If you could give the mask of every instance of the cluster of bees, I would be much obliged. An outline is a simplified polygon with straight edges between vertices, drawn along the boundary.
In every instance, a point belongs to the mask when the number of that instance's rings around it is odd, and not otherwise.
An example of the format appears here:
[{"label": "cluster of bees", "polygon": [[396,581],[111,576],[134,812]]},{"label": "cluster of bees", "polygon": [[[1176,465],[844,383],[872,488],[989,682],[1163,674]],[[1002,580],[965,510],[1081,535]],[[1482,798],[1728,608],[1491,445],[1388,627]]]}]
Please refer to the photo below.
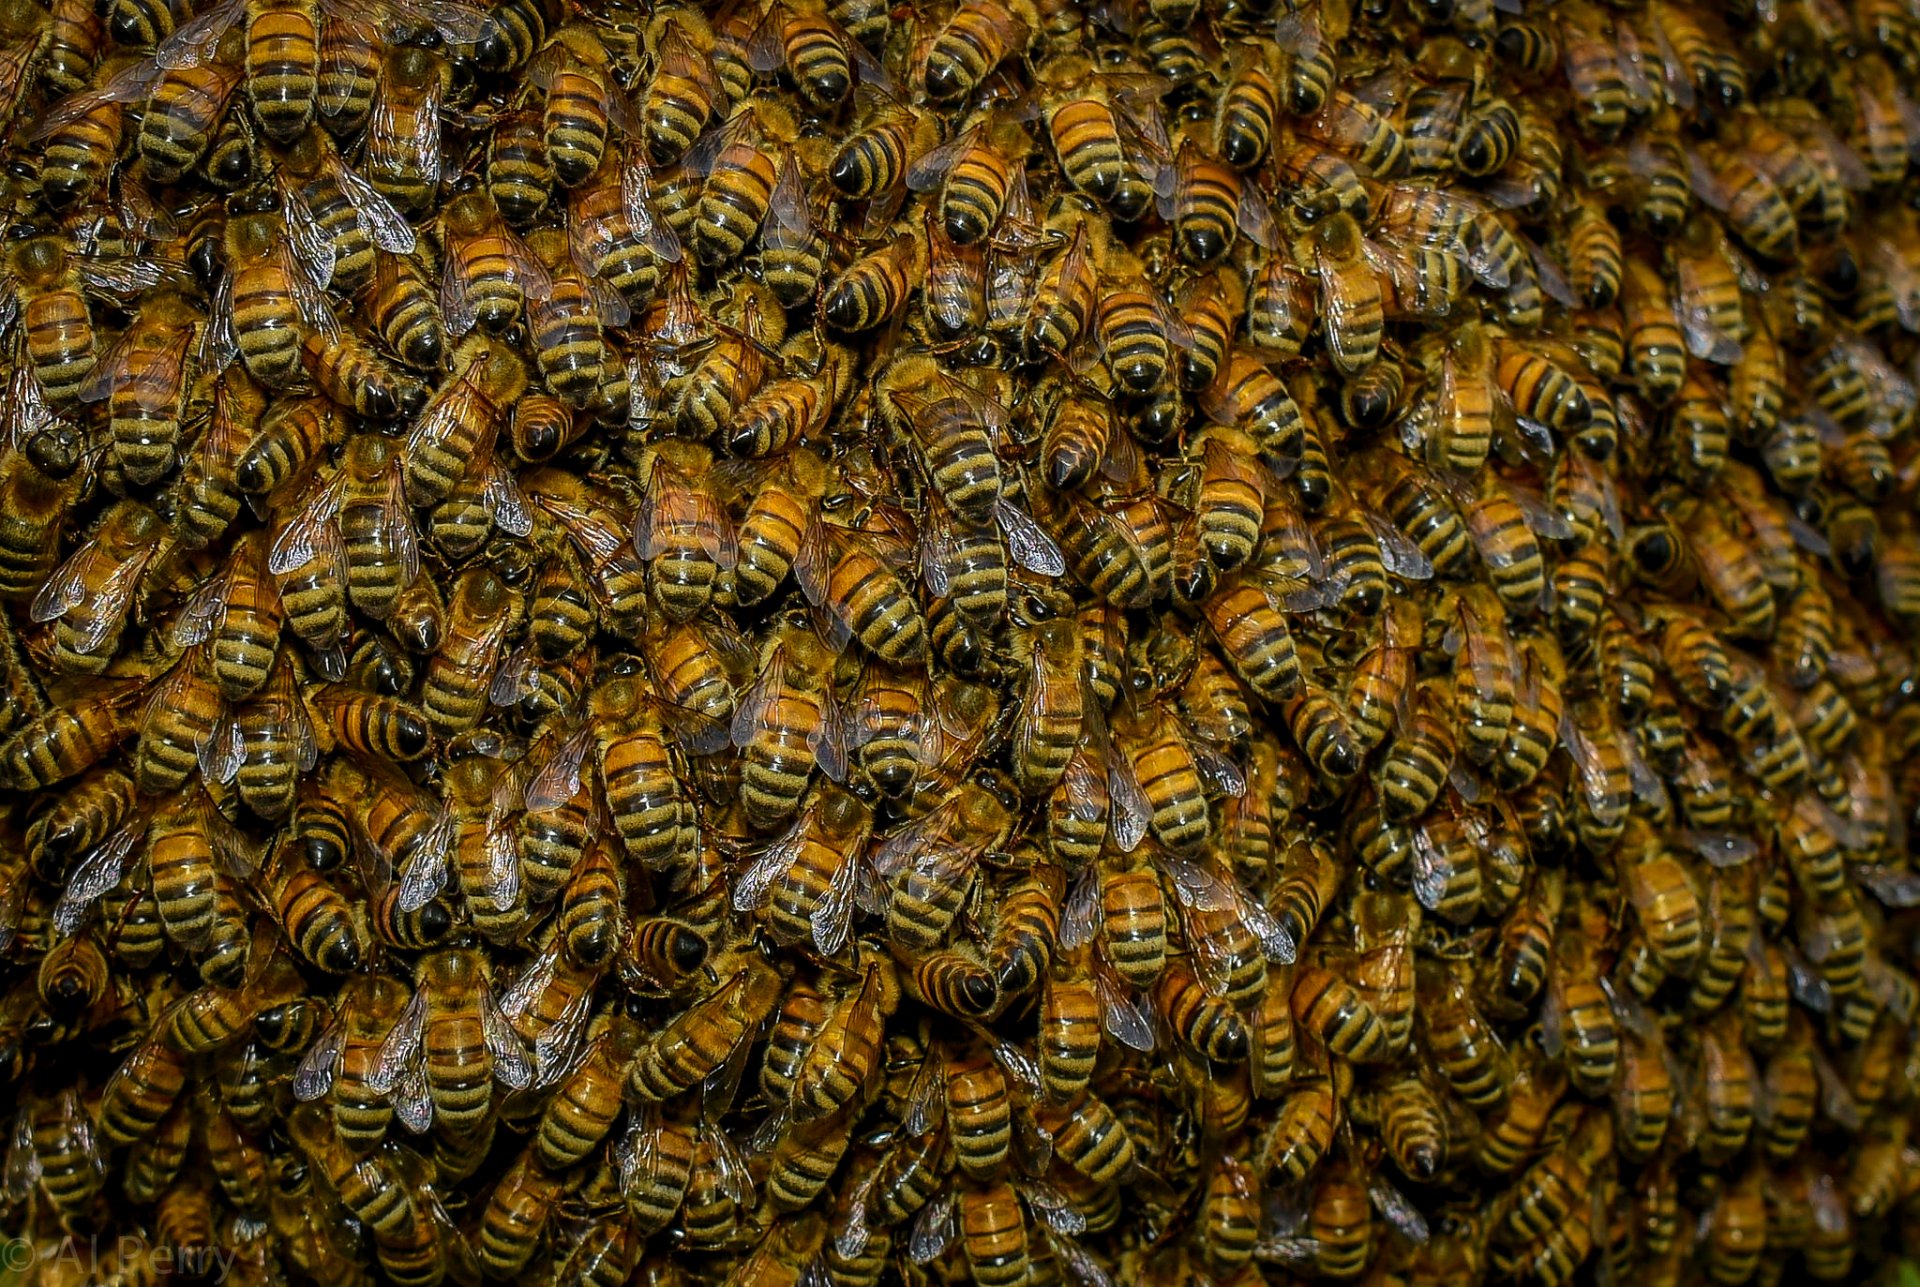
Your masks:
[{"label": "cluster of bees", "polygon": [[1920,795],[1915,422],[1920,416],[1920,14],[1900,1],[1515,0],[742,1],[720,6],[462,0],[0,0],[0,341],[6,351],[0,474],[0,1228],[36,1251],[31,1281],[645,1284],[1755,1282],[1849,1279],[1902,1253],[1920,1222],[1911,814]]}]

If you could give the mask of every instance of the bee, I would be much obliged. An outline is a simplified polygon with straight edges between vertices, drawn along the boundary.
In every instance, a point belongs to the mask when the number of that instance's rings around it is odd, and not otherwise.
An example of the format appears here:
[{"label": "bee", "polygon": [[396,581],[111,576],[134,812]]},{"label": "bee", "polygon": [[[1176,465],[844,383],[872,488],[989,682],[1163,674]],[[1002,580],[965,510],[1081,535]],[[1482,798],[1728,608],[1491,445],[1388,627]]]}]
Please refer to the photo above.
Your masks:
[{"label": "bee", "polygon": [[[529,301],[545,302],[553,295],[553,282],[546,269],[521,238],[506,226],[490,196],[482,189],[456,195],[440,212],[439,223],[446,252],[438,303],[447,328],[456,339],[477,326],[489,336],[499,336],[529,312]],[[458,370],[475,359],[455,353],[454,364]],[[516,395],[502,400],[503,407],[517,400]],[[487,351],[474,346],[465,353],[479,353]]]},{"label": "bee", "polygon": [[702,481],[706,459],[696,447],[664,444],[642,459],[645,486],[635,520],[634,545],[641,558],[650,562],[654,597],[671,621],[685,621],[697,614],[710,599],[713,584],[721,573],[732,570],[737,560],[737,537],[715,494]]},{"label": "bee", "polygon": [[1610,986],[1597,974],[1591,942],[1578,930],[1563,930],[1557,938],[1543,1013],[1551,1018],[1543,1033],[1543,1046],[1550,1058],[1564,1059],[1568,1080],[1583,1093],[1596,1093],[1611,1086],[1619,1067],[1619,1028],[1607,994]]},{"label": "bee", "polygon": [[1689,176],[1693,192],[1703,203],[1724,214],[1727,230],[1754,254],[1772,262],[1791,258],[1799,246],[1799,229],[1790,203],[1772,179],[1736,152],[1708,146],[1689,156]]},{"label": "bee", "polygon": [[377,1052],[365,1083],[376,1094],[391,1095],[394,1114],[412,1130],[423,1131],[435,1120],[452,1133],[473,1130],[485,1112],[494,1079],[517,1090],[530,1082],[533,1070],[527,1054],[493,994],[482,958],[471,949],[445,948],[422,959],[412,995]]},{"label": "bee", "polygon": [[939,105],[949,105],[968,96],[1004,58],[1023,49],[1039,22],[1031,5],[1019,0],[968,0],[935,32],[925,52],[920,77],[928,99]]},{"label": "bee", "polygon": [[171,540],[158,516],[147,505],[122,500],[105,514],[90,537],[48,579],[29,605],[29,616],[37,623],[54,622],[54,653],[64,669],[99,674],[117,651],[134,595],[149,567],[163,558]]},{"label": "bee", "polygon": [[411,367],[424,370],[439,370],[446,347],[445,330],[436,294],[411,258],[375,251],[371,276],[358,297],[365,314],[389,349]]},{"label": "bee", "polygon": [[858,333],[883,325],[905,305],[914,279],[923,271],[914,238],[903,233],[878,251],[860,258],[826,286],[820,311],[829,326],[843,333]]},{"label": "bee", "polygon": [[[588,485],[574,475],[548,469],[525,479],[526,496],[537,509],[552,519],[564,535],[590,588],[595,609],[606,614],[610,628],[636,634],[648,612],[645,566],[634,551],[630,540],[631,518],[615,496]],[[534,622],[542,620],[544,599],[537,595],[531,609]],[[556,553],[561,562],[549,566],[566,573],[569,559]],[[563,642],[570,631],[562,631],[559,646],[561,652],[569,651]]]},{"label": "bee", "polygon": [[871,812],[853,796],[829,784],[817,790],[804,814],[744,872],[734,887],[733,900],[736,910],[765,912],[771,934],[780,942],[811,942],[823,955],[834,956],[847,941],[860,862],[872,828]]},{"label": "bee", "polygon": [[724,1063],[772,1010],[779,1000],[781,980],[776,973],[746,965],[730,975],[718,989],[688,1009],[654,1037],[645,1041],[627,1074],[628,1094],[645,1103],[656,1103],[689,1088]]},{"label": "bee", "polygon": [[72,403],[86,390],[99,358],[99,346],[82,286],[79,261],[59,235],[49,235],[24,239],[12,251],[9,267],[23,335],[26,356],[41,389],[55,404]]},{"label": "bee", "polygon": [[716,266],[737,259],[761,228],[767,216],[781,167],[770,150],[791,143],[798,130],[786,108],[766,98],[757,98],[719,129],[703,137],[686,156],[689,169],[706,177],[693,221],[692,241],[701,262]]},{"label": "bee", "polygon": [[283,218],[276,213],[238,215],[227,222],[222,239],[227,271],[221,277],[201,343],[201,367],[217,371],[237,354],[251,377],[271,390],[286,390],[301,377],[301,347],[305,332],[328,308],[296,252],[295,243],[285,237]]},{"label": "bee", "polygon": [[82,1220],[105,1179],[105,1162],[91,1122],[75,1091],[70,1088],[50,1098],[38,1098],[19,1107],[9,1153],[8,1197],[15,1202],[26,1202],[36,1187],[63,1219]]},{"label": "bee", "polygon": [[728,96],[717,75],[713,56],[715,35],[704,19],[691,10],[678,9],[660,15],[647,33],[649,48],[657,61],[638,108],[649,157],[657,165],[668,165],[680,160]]},{"label": "bee", "polygon": [[139,727],[134,712],[143,694],[139,681],[125,680],[103,686],[70,706],[52,707],[21,724],[0,744],[0,777],[14,790],[38,790],[89,770]]}]

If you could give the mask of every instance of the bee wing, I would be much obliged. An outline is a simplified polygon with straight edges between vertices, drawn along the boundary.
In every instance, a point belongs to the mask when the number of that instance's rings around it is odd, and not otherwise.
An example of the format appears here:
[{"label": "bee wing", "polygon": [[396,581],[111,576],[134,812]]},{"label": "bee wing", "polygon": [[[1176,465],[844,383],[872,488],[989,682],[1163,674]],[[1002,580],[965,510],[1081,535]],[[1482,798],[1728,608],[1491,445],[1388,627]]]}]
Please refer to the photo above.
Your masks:
[{"label": "bee wing", "polygon": [[346,1015],[342,1013],[315,1041],[296,1068],[292,1081],[292,1090],[296,1100],[303,1103],[315,1101],[324,1096],[333,1084],[345,1046],[348,1023]]},{"label": "bee wing", "polygon": [[508,1024],[490,988],[482,984],[478,999],[483,1035],[493,1061],[493,1072],[496,1079],[511,1089],[524,1089],[533,1082],[534,1067],[518,1036]]},{"label": "bee wing", "polygon": [[816,508],[809,516],[793,564],[795,579],[810,605],[819,609],[828,598],[828,578],[831,571],[831,554],[825,525]]},{"label": "bee wing", "polygon": [[175,646],[184,648],[199,644],[209,636],[224,617],[225,607],[234,582],[234,570],[230,568],[208,579],[186,603],[169,634]]},{"label": "bee wing", "polygon": [[937,501],[930,501],[925,520],[921,526],[919,548],[921,576],[930,593],[936,597],[943,597],[948,593],[951,583],[949,568],[953,561],[957,534],[950,515]]},{"label": "bee wing", "polygon": [[1084,1232],[1086,1225],[1086,1218],[1065,1194],[1043,1181],[1027,1180],[1020,1185],[1020,1190],[1041,1220],[1045,1228],[1058,1235],[1072,1235]]},{"label": "bee wing", "polygon": [[847,748],[849,737],[845,707],[828,693],[821,696],[819,721],[807,737],[806,742],[823,774],[836,783],[845,781],[847,769]]},{"label": "bee wing", "polygon": [[[319,76],[330,81],[358,77],[359,50],[369,46],[378,47],[381,37],[375,25],[344,13],[330,12],[327,21],[322,24],[319,51]],[[332,97],[322,95],[318,110],[325,116],[339,115],[347,106],[349,96]]]},{"label": "bee wing", "polygon": [[5,1165],[4,1192],[9,1201],[23,1204],[30,1196],[42,1173],[39,1159],[33,1144],[33,1113],[30,1106],[23,1102],[16,1113]]},{"label": "bee wing", "polygon": [[496,910],[504,912],[513,906],[521,890],[521,871],[514,833],[510,825],[510,816],[499,808],[490,809],[484,825],[483,845],[486,856],[485,876],[483,894]]},{"label": "bee wing", "polygon": [[1237,202],[1236,219],[1240,231],[1256,245],[1266,250],[1271,250],[1280,243],[1280,230],[1268,202],[1255,183],[1243,178]]},{"label": "bee wing", "polygon": [[984,127],[976,126],[914,159],[906,173],[906,185],[914,192],[929,191],[943,182],[949,170],[979,142]]},{"label": "bee wing", "polygon": [[915,1265],[927,1265],[940,1258],[954,1240],[956,1229],[956,1202],[952,1188],[948,1187],[926,1204],[917,1215],[909,1234],[908,1257]]},{"label": "bee wing", "polygon": [[1094,757],[1086,753],[1084,745],[1069,759],[1057,791],[1064,800],[1068,812],[1077,819],[1090,824],[1103,821],[1108,815],[1110,804],[1108,775]]},{"label": "bee wing", "polygon": [[1298,61],[1310,61],[1318,57],[1323,45],[1322,29],[1315,9],[1304,7],[1283,13],[1275,23],[1274,38],[1279,47]]},{"label": "bee wing", "polygon": [[296,571],[323,554],[333,555],[337,559],[345,557],[339,532],[334,520],[344,492],[344,478],[336,477],[306,509],[276,535],[268,554],[268,571],[276,575],[285,575]]},{"label": "bee wing", "polygon": [[813,220],[803,179],[792,153],[786,153],[782,158],[775,187],[769,199],[770,219],[765,226],[763,237],[767,243],[777,249],[790,249],[804,245],[813,233]]},{"label": "bee wing", "polygon": [[446,887],[449,870],[449,858],[455,827],[454,816],[443,803],[436,813],[434,820],[414,844],[408,855],[397,898],[397,905],[402,912],[415,912],[430,902]]},{"label": "bee wing", "polygon": [[230,716],[223,701],[219,714],[196,747],[196,759],[202,773],[208,780],[225,784],[234,781],[244,759],[244,740],[238,720]]},{"label": "bee wing", "polygon": [[201,329],[199,345],[199,361],[201,370],[210,373],[220,372],[228,366],[238,352],[237,340],[232,329],[232,275],[230,271],[221,271],[205,326]]},{"label": "bee wing", "polygon": [[1183,729],[1181,738],[1204,784],[1216,793],[1237,798],[1246,795],[1245,775],[1236,761],[1189,731]]},{"label": "bee wing", "polygon": [[[423,1134],[431,1127],[434,1113],[434,1105],[425,1075],[423,1058],[416,1057],[403,1066],[390,1096],[395,1116],[407,1130],[415,1134]],[[357,1163],[356,1169],[365,1168],[371,1173],[363,1177],[362,1183],[384,1184],[388,1182],[388,1175],[374,1168],[370,1158]]]},{"label": "bee wing", "polygon": [[497,410],[489,399],[464,373],[444,390],[416,421],[408,437],[404,455],[413,458],[426,444],[435,443],[455,432],[463,423],[476,418],[486,421],[495,420]]},{"label": "bee wing", "polygon": [[282,207],[286,226],[291,236],[290,244],[303,267],[316,281],[330,281],[337,263],[337,254],[332,238],[319,224],[303,194],[281,176]]},{"label": "bee wing", "polygon": [[742,1208],[750,1206],[754,1199],[754,1185],[744,1152],[728,1131],[711,1121],[702,1124],[714,1153],[721,1191]]},{"label": "bee wing", "polygon": [[753,687],[740,701],[731,728],[731,740],[734,747],[743,748],[757,735],[769,710],[785,686],[786,658],[783,644],[776,646],[763,671]]},{"label": "bee wing", "polygon": [[864,835],[859,844],[851,846],[830,880],[826,891],[819,900],[809,918],[815,947],[825,956],[834,956],[845,945],[850,928],[857,878],[863,863],[861,852],[864,848]]},{"label": "bee wing", "polygon": [[1009,552],[1017,564],[1041,576],[1058,577],[1066,573],[1066,563],[1063,554],[1055,541],[1027,513],[1003,497],[994,504],[994,516],[1005,536]]},{"label": "bee wing", "polygon": [[464,336],[476,324],[477,314],[471,298],[471,281],[464,257],[458,254],[446,254],[444,258],[439,294],[439,302],[449,335],[455,338]]},{"label": "bee wing", "polygon": [[197,16],[176,29],[155,48],[152,60],[164,69],[175,70],[199,66],[214,54],[221,38],[245,9],[245,0],[225,0]]},{"label": "bee wing", "polygon": [[908,1134],[916,1137],[925,1135],[935,1125],[944,1102],[945,1082],[942,1063],[938,1055],[930,1052],[924,1056],[909,1087],[901,1123]]},{"label": "bee wing", "polygon": [[815,809],[809,808],[789,828],[784,834],[767,847],[736,880],[732,895],[732,905],[737,912],[758,911],[765,905],[775,879],[791,868],[815,819]]},{"label": "bee wing", "polygon": [[50,922],[56,934],[63,938],[70,936],[77,930],[96,901],[121,880],[136,841],[145,831],[144,821],[126,823],[94,849],[78,864],[51,913]]},{"label": "bee wing", "polygon": [[419,1053],[425,1033],[428,1003],[428,986],[423,982],[416,990],[375,1053],[375,1057],[366,1079],[369,1088],[379,1095],[391,1094],[400,1083]]},{"label": "bee wing", "polygon": [[489,461],[482,475],[482,503],[492,517],[493,525],[506,534],[523,539],[531,534],[534,526],[529,503],[514,473],[495,457]]},{"label": "bee wing", "polygon": [[1360,517],[1373,535],[1381,551],[1383,563],[1389,572],[1406,580],[1427,580],[1433,578],[1434,570],[1430,562],[1415,544],[1390,522],[1375,514],[1363,512]]},{"label": "bee wing", "polygon": [[1412,890],[1422,907],[1432,912],[1442,905],[1454,868],[1447,858],[1433,842],[1423,825],[1413,830]]},{"label": "bee wing", "polygon": [[410,254],[416,246],[416,234],[408,220],[356,170],[335,156],[329,166],[330,173],[355,210],[359,225],[376,247],[397,254]]},{"label": "bee wing", "polygon": [[1041,1069],[1037,1060],[1014,1042],[1008,1041],[978,1025],[970,1025],[1018,1088],[1030,1096],[1039,1094],[1042,1083]]},{"label": "bee wing", "polygon": [[390,30],[433,26],[448,43],[469,44],[484,38],[492,29],[492,20],[486,12],[453,0],[374,0],[370,3],[354,0],[350,10],[347,0],[322,0],[330,19],[335,12],[362,18],[370,17]]},{"label": "bee wing", "polygon": [[883,881],[890,881],[910,865],[923,870],[922,863],[933,851],[952,848],[948,835],[960,818],[960,800],[951,796],[928,813],[907,822],[880,840],[871,854],[871,862],[875,872]]},{"label": "bee wing", "polygon": [[511,1020],[525,1015],[533,1001],[550,987],[560,957],[561,947],[556,939],[538,955],[528,962],[511,985],[499,998],[499,1010]]},{"label": "bee wing", "polygon": [[61,100],[41,116],[28,141],[37,144],[60,128],[86,115],[105,103],[132,103],[146,100],[169,69],[154,59],[143,59],[122,70],[103,85],[69,95]]},{"label": "bee wing", "polygon": [[634,235],[655,257],[665,263],[676,263],[682,258],[682,250],[677,235],[666,221],[655,214],[651,189],[651,171],[638,157],[632,157],[621,171],[623,207]]},{"label": "bee wing", "polygon": [[1110,836],[1123,852],[1132,852],[1145,836],[1152,812],[1135,772],[1131,757],[1116,747],[1108,755],[1108,791],[1113,810],[1110,820]]},{"label": "bee wing", "polygon": [[1093,974],[1094,987],[1102,1015],[1102,1029],[1112,1038],[1130,1049],[1144,1053],[1153,1051],[1158,1044],[1157,1031],[1152,1010],[1144,998],[1129,997],[1117,978],[1104,968],[1096,968]]},{"label": "bee wing", "polygon": [[202,795],[197,813],[214,855],[229,874],[241,879],[252,875],[259,864],[259,847],[213,806],[213,801]]},{"label": "bee wing", "polygon": [[133,372],[129,369],[128,359],[142,334],[137,323],[122,333],[99,359],[93,371],[79,389],[78,398],[83,403],[93,403],[106,400],[116,390],[130,383]]},{"label": "bee wing", "polygon": [[101,548],[97,538],[85,543],[60,566],[35,595],[29,610],[30,620],[41,624],[59,619],[88,598],[86,579]]},{"label": "bee wing", "polygon": [[1414,1244],[1421,1245],[1428,1241],[1429,1231],[1425,1217],[1413,1203],[1383,1176],[1376,1172],[1368,1178],[1367,1189],[1372,1204],[1393,1228]]},{"label": "bee wing", "polygon": [[1060,925],[1060,943],[1065,949],[1074,950],[1093,940],[1099,931],[1102,920],[1098,869],[1090,863],[1076,880],[1062,909]]},{"label": "bee wing", "polygon": [[424,182],[430,186],[437,184],[442,177],[441,126],[440,105],[443,93],[440,81],[435,77],[427,87],[419,110],[415,115],[416,126],[410,142],[415,161]]},{"label": "bee wing", "polygon": [[318,275],[302,258],[299,247],[290,239],[275,251],[289,283],[294,301],[302,320],[329,335],[337,333],[339,326]]},{"label": "bee wing", "polygon": [[1680,287],[1676,305],[1676,313],[1689,353],[1697,359],[1728,367],[1739,361],[1743,351],[1739,341],[1724,331],[1713,321],[1711,313],[1697,295],[1698,286],[1689,280],[1693,274],[1684,258],[1679,265]]}]

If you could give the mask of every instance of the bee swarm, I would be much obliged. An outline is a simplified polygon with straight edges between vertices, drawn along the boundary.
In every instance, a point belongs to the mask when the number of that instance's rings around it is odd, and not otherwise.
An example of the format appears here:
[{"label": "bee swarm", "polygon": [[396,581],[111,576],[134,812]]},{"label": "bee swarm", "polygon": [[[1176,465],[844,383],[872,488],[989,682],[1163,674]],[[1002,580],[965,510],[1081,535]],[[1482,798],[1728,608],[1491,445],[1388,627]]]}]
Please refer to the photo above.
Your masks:
[{"label": "bee swarm", "polygon": [[0,1228],[37,1256],[22,1281],[645,1284],[1755,1282],[1854,1280],[1917,1250],[1916,915],[1907,825],[1919,800],[1920,449],[1920,11],[1894,0],[1687,5],[1671,0],[1112,0],[751,0],[706,8],[570,1],[0,0],[0,333],[6,376],[0,470]]}]

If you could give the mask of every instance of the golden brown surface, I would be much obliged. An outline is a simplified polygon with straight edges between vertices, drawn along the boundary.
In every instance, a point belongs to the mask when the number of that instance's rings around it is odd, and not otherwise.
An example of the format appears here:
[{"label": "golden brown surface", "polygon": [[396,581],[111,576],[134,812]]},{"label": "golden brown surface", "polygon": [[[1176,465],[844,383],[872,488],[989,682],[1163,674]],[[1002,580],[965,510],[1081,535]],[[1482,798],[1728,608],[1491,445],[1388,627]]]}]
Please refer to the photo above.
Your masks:
[{"label": "golden brown surface", "polygon": [[0,1123],[0,1270],[34,1282],[761,1284],[1839,1282],[1893,1263],[1920,1226],[1911,816],[1920,796],[1915,420],[1920,417],[1920,15],[1897,0],[1736,4],[1349,0],[960,0],[762,0],[651,10],[577,0],[215,0],[0,0],[0,344]]}]

